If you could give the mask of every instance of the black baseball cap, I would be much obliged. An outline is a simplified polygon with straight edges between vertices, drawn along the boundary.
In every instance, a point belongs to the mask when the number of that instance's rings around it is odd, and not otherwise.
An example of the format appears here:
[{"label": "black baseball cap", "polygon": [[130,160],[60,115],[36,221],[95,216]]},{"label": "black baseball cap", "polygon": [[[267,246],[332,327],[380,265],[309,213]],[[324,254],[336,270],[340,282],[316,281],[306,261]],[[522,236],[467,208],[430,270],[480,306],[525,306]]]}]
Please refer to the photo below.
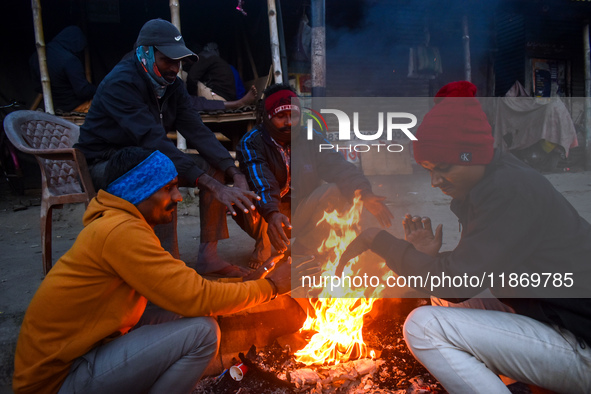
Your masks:
[{"label": "black baseball cap", "polygon": [[198,60],[197,55],[187,48],[184,40],[178,29],[171,23],[162,19],[154,19],[145,23],[139,33],[136,43],[137,46],[153,46],[159,51],[169,58],[176,60],[191,56]]}]

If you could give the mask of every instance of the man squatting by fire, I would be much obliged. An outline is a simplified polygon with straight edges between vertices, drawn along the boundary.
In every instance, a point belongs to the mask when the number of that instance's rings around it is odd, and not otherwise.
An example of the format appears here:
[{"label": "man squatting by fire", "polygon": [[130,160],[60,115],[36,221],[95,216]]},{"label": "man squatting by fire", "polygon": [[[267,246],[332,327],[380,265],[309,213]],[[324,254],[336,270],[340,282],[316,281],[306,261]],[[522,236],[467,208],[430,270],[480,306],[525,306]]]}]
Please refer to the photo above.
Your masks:
[{"label": "man squatting by fire", "polygon": [[153,229],[156,225],[170,222],[176,205],[183,199],[178,190],[177,172],[172,161],[161,152],[128,146],[111,157],[106,168],[107,187],[92,199],[83,217],[84,227],[70,250],[63,255],[42,282],[28,308],[21,328],[16,350],[13,388],[15,393],[190,393],[218,349],[221,334],[216,320],[208,316],[232,313],[266,302],[290,291],[290,263],[279,265],[265,278],[261,278],[276,264],[274,259],[244,278],[221,279],[217,282],[204,279],[195,271],[163,249]]},{"label": "man squatting by fire", "polygon": [[[475,95],[476,87],[466,80],[445,85],[435,96],[435,105],[425,117],[417,132],[418,141],[413,144],[415,160],[430,172],[432,185],[453,198],[450,208],[459,219],[462,229],[460,242],[452,252],[439,252],[442,245],[442,225],[433,232],[430,218],[407,215],[403,220],[405,240],[398,239],[387,232],[375,228],[364,231],[350,244],[339,263],[338,276],[347,262],[368,248],[384,258],[389,268],[399,275],[415,275],[444,273],[451,276],[466,273],[477,275],[487,272],[555,272],[558,266],[581,277],[588,275],[591,252],[591,226],[543,176],[511,155],[494,150],[490,125]],[[450,393],[510,393],[498,375],[561,393],[591,393],[591,298],[481,298],[444,300],[432,297],[433,306],[420,307],[409,314],[404,327],[404,337],[414,355]],[[494,295],[498,287],[487,289]]]},{"label": "man squatting by fire", "polygon": [[[324,227],[317,228],[316,224],[325,211],[352,202],[355,191],[359,190],[364,207],[375,216],[383,227],[390,227],[393,216],[382,200],[386,198],[373,194],[370,183],[360,170],[351,163],[347,162],[341,154],[334,150],[319,152],[317,146],[328,142],[321,134],[315,131],[312,141],[306,141],[306,134],[299,124],[301,108],[297,95],[288,85],[274,84],[264,91],[265,99],[261,107],[263,121],[241,139],[237,151],[241,171],[246,175],[249,187],[262,198],[255,202],[257,209],[249,214],[237,213],[235,220],[256,242],[249,264],[250,268],[256,268],[271,256],[271,245],[280,253],[287,251],[292,228],[297,242],[293,253],[313,255],[327,231]],[[291,157],[292,146],[296,147],[298,158],[293,168]],[[294,217],[291,218],[292,201],[295,203]]]}]

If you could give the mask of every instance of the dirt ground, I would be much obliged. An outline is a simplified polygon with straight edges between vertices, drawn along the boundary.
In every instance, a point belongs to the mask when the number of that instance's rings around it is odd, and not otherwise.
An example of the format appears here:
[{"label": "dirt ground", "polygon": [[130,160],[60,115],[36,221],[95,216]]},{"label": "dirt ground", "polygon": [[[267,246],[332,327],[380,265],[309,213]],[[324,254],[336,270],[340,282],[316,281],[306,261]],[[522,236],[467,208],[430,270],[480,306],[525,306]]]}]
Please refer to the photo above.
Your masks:
[{"label": "dirt ground", "polygon": [[[40,190],[28,190],[25,195],[19,196],[12,192],[3,178],[0,183],[0,394],[11,393],[9,388],[12,371],[12,361],[20,324],[27,306],[42,279],[40,234],[39,229],[39,208]],[[430,216],[434,224],[444,223],[444,251],[454,247],[459,239],[457,220],[448,208],[450,198],[430,187],[428,173],[415,165],[413,169],[413,175],[370,176],[375,193],[386,196],[386,202],[395,216],[394,224],[390,230],[395,236],[403,236],[401,220],[406,212]],[[591,221],[591,172],[586,171],[545,174],[555,187],[569,200],[586,220]],[[70,247],[82,227],[81,222],[84,206],[80,204],[65,207],[54,211],[53,230],[53,255],[54,261]],[[198,201],[186,193],[185,200],[179,208],[179,245],[182,260],[193,263],[197,256],[199,232]],[[245,265],[254,243],[229,217],[230,239],[219,242],[219,254],[232,263]],[[373,217],[362,215],[362,226],[376,226]]]}]

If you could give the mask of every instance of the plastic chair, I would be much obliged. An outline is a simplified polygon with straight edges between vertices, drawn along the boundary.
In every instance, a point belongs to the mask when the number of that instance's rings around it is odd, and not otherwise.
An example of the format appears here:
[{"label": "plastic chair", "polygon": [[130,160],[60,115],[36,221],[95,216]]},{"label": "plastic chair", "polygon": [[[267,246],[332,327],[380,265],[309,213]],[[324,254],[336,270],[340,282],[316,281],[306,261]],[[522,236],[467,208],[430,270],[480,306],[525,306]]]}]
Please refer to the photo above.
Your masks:
[{"label": "plastic chair", "polygon": [[77,142],[79,135],[79,126],[56,116],[37,111],[21,110],[8,114],[4,121],[4,129],[9,139],[16,148],[25,153],[35,155],[41,169],[42,179],[41,220],[41,232],[43,273],[47,274],[52,266],[52,208],[62,208],[66,204],[83,202],[87,205],[96,194],[90,176],[84,155],[80,150],[71,147]]}]

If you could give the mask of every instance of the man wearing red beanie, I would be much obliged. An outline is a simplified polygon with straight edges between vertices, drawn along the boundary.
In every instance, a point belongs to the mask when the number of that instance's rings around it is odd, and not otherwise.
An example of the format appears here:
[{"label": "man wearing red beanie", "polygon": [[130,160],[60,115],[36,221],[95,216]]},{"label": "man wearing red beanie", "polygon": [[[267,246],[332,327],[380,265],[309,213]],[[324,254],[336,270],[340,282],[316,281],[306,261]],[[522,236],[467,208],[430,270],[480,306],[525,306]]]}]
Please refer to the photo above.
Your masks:
[{"label": "man wearing red beanie", "polygon": [[[315,148],[320,143],[327,142],[319,132],[314,133],[314,143],[308,142],[299,124],[301,105],[295,92],[288,85],[276,84],[267,88],[263,94],[262,122],[242,138],[237,148],[237,157],[251,189],[262,197],[256,204],[257,209],[249,214],[238,213],[234,220],[256,241],[255,249],[250,259],[249,266],[255,269],[273,253],[271,246],[281,253],[287,250],[292,227],[299,247],[294,248],[296,254],[314,254],[322,239],[318,234],[325,230],[316,230],[316,224],[322,217],[326,206],[352,201],[356,191],[360,191],[364,207],[375,216],[383,227],[390,227],[393,216],[382,200],[386,198],[373,194],[371,184],[361,171],[335,150],[320,152]],[[296,147],[297,157],[292,168],[292,146]]]},{"label": "man wearing red beanie", "polygon": [[[453,198],[451,208],[461,224],[461,240],[454,250],[442,253],[442,225],[433,232],[430,219],[407,215],[403,221],[405,241],[379,229],[368,229],[349,245],[339,264],[338,276],[347,261],[369,249],[381,256],[397,275],[433,276],[495,278],[519,274],[518,278],[533,279],[547,273],[560,281],[551,284],[557,288],[563,279],[573,279],[567,287],[574,292],[562,293],[545,285],[517,281],[493,284],[484,280],[476,287],[451,285],[445,290],[427,286],[422,290],[440,298],[432,298],[434,306],[424,306],[413,311],[406,320],[404,328],[405,340],[416,358],[429,370],[450,393],[510,393],[498,375],[561,393],[591,393],[591,298],[564,298],[589,296],[591,226],[545,178],[510,154],[494,151],[490,125],[475,95],[476,87],[466,80],[445,85],[435,96],[435,104],[418,129],[413,147],[416,162],[430,172],[432,185]],[[485,292],[498,298],[480,298]]]}]

